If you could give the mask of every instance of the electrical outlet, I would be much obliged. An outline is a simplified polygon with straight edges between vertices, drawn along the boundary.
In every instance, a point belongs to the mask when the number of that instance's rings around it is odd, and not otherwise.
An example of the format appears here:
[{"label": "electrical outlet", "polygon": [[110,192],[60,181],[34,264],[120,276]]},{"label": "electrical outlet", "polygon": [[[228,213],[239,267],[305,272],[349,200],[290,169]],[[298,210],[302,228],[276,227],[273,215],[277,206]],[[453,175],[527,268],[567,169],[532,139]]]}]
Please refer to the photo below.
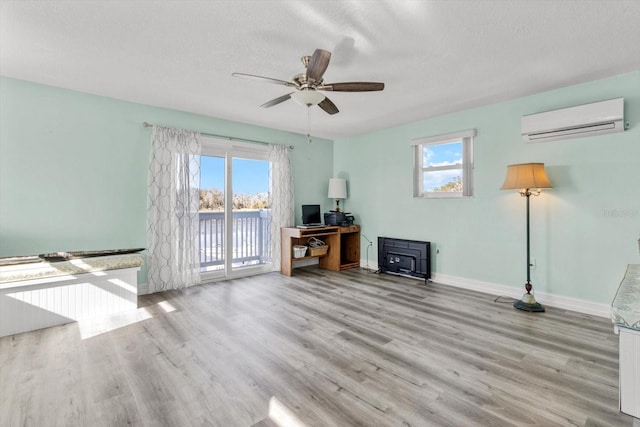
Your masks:
[{"label": "electrical outlet", "polygon": [[536,260],[535,258],[531,258],[530,261],[530,267],[531,269],[535,269],[536,267]]}]

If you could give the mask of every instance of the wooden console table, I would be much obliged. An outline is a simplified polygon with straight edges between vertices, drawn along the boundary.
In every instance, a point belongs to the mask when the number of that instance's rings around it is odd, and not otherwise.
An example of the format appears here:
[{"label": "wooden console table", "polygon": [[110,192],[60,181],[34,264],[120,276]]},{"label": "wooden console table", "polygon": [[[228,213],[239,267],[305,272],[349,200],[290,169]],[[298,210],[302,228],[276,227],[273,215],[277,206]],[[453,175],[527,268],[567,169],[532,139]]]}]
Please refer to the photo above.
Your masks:
[{"label": "wooden console table", "polygon": [[[303,228],[287,227],[281,229],[281,273],[288,276],[292,276],[293,262],[306,259],[319,258],[320,268],[336,271],[359,267],[360,263],[360,226],[355,224],[350,226],[331,226],[315,228]],[[314,256],[308,256],[293,259],[293,245],[306,245],[313,236],[325,242],[329,247],[326,255]]]}]

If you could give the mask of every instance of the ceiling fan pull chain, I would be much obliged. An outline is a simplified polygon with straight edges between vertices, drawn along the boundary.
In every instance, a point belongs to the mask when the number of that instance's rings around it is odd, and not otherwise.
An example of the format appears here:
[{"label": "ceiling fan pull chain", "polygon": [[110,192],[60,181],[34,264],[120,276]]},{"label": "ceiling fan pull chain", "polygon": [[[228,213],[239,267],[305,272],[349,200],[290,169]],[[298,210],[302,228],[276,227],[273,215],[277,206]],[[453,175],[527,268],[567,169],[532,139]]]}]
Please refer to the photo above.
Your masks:
[{"label": "ceiling fan pull chain", "polygon": [[307,133],[308,143],[311,143],[312,141],[310,133],[310,110],[311,110],[310,106],[307,106]]}]

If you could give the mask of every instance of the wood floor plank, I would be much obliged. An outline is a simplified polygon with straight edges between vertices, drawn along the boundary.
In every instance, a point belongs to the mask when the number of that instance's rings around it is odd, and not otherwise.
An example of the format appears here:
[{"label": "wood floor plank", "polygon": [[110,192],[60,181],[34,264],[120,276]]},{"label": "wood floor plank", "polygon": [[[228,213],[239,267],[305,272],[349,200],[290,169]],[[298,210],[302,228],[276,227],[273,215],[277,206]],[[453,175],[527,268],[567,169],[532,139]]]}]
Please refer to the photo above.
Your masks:
[{"label": "wood floor plank", "polygon": [[390,275],[380,275],[357,269],[338,273],[311,267],[299,268],[291,278],[275,273],[208,284],[140,297],[138,313],[96,320],[93,324],[72,324],[0,338],[0,426],[170,426],[271,427],[281,425],[275,405],[307,427],[320,426],[633,426],[633,419],[618,411],[618,343],[609,320],[549,307],[545,313],[528,313],[512,309],[509,298],[498,300],[492,295]]}]

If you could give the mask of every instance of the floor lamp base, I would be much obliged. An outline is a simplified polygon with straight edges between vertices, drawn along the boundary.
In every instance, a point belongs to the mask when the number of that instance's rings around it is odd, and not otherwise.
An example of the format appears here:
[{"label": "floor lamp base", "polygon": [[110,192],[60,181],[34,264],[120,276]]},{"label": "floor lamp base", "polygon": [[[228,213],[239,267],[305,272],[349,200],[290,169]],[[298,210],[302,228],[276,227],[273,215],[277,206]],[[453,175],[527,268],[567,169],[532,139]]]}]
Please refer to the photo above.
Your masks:
[{"label": "floor lamp base", "polygon": [[514,307],[520,310],[532,312],[545,312],[545,308],[540,304],[536,301],[532,294],[528,293],[525,293],[522,299],[514,301]]}]

